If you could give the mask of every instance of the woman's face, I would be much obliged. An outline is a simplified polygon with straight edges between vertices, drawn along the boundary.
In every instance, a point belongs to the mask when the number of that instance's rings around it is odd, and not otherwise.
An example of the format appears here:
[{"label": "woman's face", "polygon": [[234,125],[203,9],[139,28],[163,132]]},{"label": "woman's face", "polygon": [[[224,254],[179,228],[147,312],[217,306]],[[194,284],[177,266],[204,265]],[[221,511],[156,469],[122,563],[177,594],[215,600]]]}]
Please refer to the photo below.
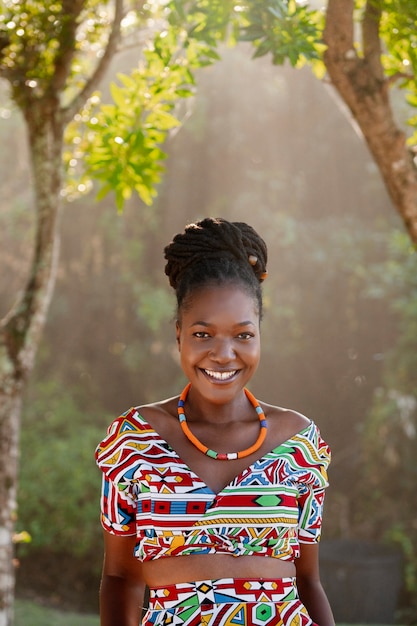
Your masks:
[{"label": "woman's face", "polygon": [[258,366],[260,358],[260,322],[256,301],[240,286],[228,285],[226,286],[208,286],[197,291],[188,299],[186,308],[180,312],[180,318],[177,324],[177,339],[183,371],[192,385],[193,390],[209,401],[216,403],[230,402],[242,389],[252,377]]}]

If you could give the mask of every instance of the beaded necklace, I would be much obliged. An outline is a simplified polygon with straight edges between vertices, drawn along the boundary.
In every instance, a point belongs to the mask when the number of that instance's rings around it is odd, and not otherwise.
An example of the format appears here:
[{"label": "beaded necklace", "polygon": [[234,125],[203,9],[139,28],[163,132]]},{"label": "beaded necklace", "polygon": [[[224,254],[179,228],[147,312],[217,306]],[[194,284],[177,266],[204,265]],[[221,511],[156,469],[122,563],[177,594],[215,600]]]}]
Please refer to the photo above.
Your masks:
[{"label": "beaded necklace", "polygon": [[179,399],[177,408],[180,425],[187,439],[199,450],[209,457],[219,460],[233,460],[246,457],[258,450],[261,446],[265,439],[267,431],[267,421],[263,411],[255,397],[245,387],[244,391],[248,399],[257,412],[261,426],[259,435],[256,442],[248,448],[239,452],[225,453],[219,453],[212,450],[199,441],[199,440],[191,431],[188,426],[184,410],[185,403],[191,384],[189,382],[182,392]]}]

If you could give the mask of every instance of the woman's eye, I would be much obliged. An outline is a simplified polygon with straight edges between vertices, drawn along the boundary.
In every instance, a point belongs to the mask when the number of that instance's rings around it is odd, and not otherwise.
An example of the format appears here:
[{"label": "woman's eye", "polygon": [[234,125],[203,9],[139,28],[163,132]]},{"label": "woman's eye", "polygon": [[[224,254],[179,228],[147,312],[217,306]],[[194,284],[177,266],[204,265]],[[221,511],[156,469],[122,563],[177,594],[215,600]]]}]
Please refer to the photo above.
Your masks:
[{"label": "woman's eye", "polygon": [[196,338],[205,338],[209,337],[209,334],[207,332],[203,331],[198,331],[193,334]]},{"label": "woman's eye", "polygon": [[253,334],[249,332],[243,332],[245,333],[240,333],[238,336],[239,339],[246,340],[253,338]]}]

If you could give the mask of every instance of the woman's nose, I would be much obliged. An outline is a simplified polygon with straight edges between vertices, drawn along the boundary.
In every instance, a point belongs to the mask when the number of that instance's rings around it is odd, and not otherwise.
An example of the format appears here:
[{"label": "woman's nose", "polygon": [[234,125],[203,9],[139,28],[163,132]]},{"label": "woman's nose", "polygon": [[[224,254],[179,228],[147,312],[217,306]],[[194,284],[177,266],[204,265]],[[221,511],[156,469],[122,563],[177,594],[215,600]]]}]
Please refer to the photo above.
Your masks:
[{"label": "woman's nose", "polygon": [[233,342],[229,340],[221,339],[218,339],[212,347],[210,354],[210,357],[214,360],[218,362],[227,362],[235,358],[235,352],[233,346]]}]

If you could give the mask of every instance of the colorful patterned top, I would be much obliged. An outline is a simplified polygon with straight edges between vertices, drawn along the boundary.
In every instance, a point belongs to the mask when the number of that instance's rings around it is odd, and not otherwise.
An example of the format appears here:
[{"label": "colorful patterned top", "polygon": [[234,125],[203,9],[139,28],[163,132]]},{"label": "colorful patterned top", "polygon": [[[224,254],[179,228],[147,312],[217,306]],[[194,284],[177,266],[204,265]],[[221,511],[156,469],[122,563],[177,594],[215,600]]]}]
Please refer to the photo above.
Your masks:
[{"label": "colorful patterned top", "polygon": [[327,486],[327,468],[330,461],[330,451],[314,422],[246,468],[216,495],[181,459],[178,455],[144,419],[136,409],[132,408],[113,422],[106,437],[96,450],[97,463],[103,473],[103,486],[101,502],[103,527],[114,535],[138,535],[134,554],[142,561],[177,555],[224,553],[235,555],[263,555],[291,561],[299,555],[299,542],[312,543],[320,540],[324,491]]}]

